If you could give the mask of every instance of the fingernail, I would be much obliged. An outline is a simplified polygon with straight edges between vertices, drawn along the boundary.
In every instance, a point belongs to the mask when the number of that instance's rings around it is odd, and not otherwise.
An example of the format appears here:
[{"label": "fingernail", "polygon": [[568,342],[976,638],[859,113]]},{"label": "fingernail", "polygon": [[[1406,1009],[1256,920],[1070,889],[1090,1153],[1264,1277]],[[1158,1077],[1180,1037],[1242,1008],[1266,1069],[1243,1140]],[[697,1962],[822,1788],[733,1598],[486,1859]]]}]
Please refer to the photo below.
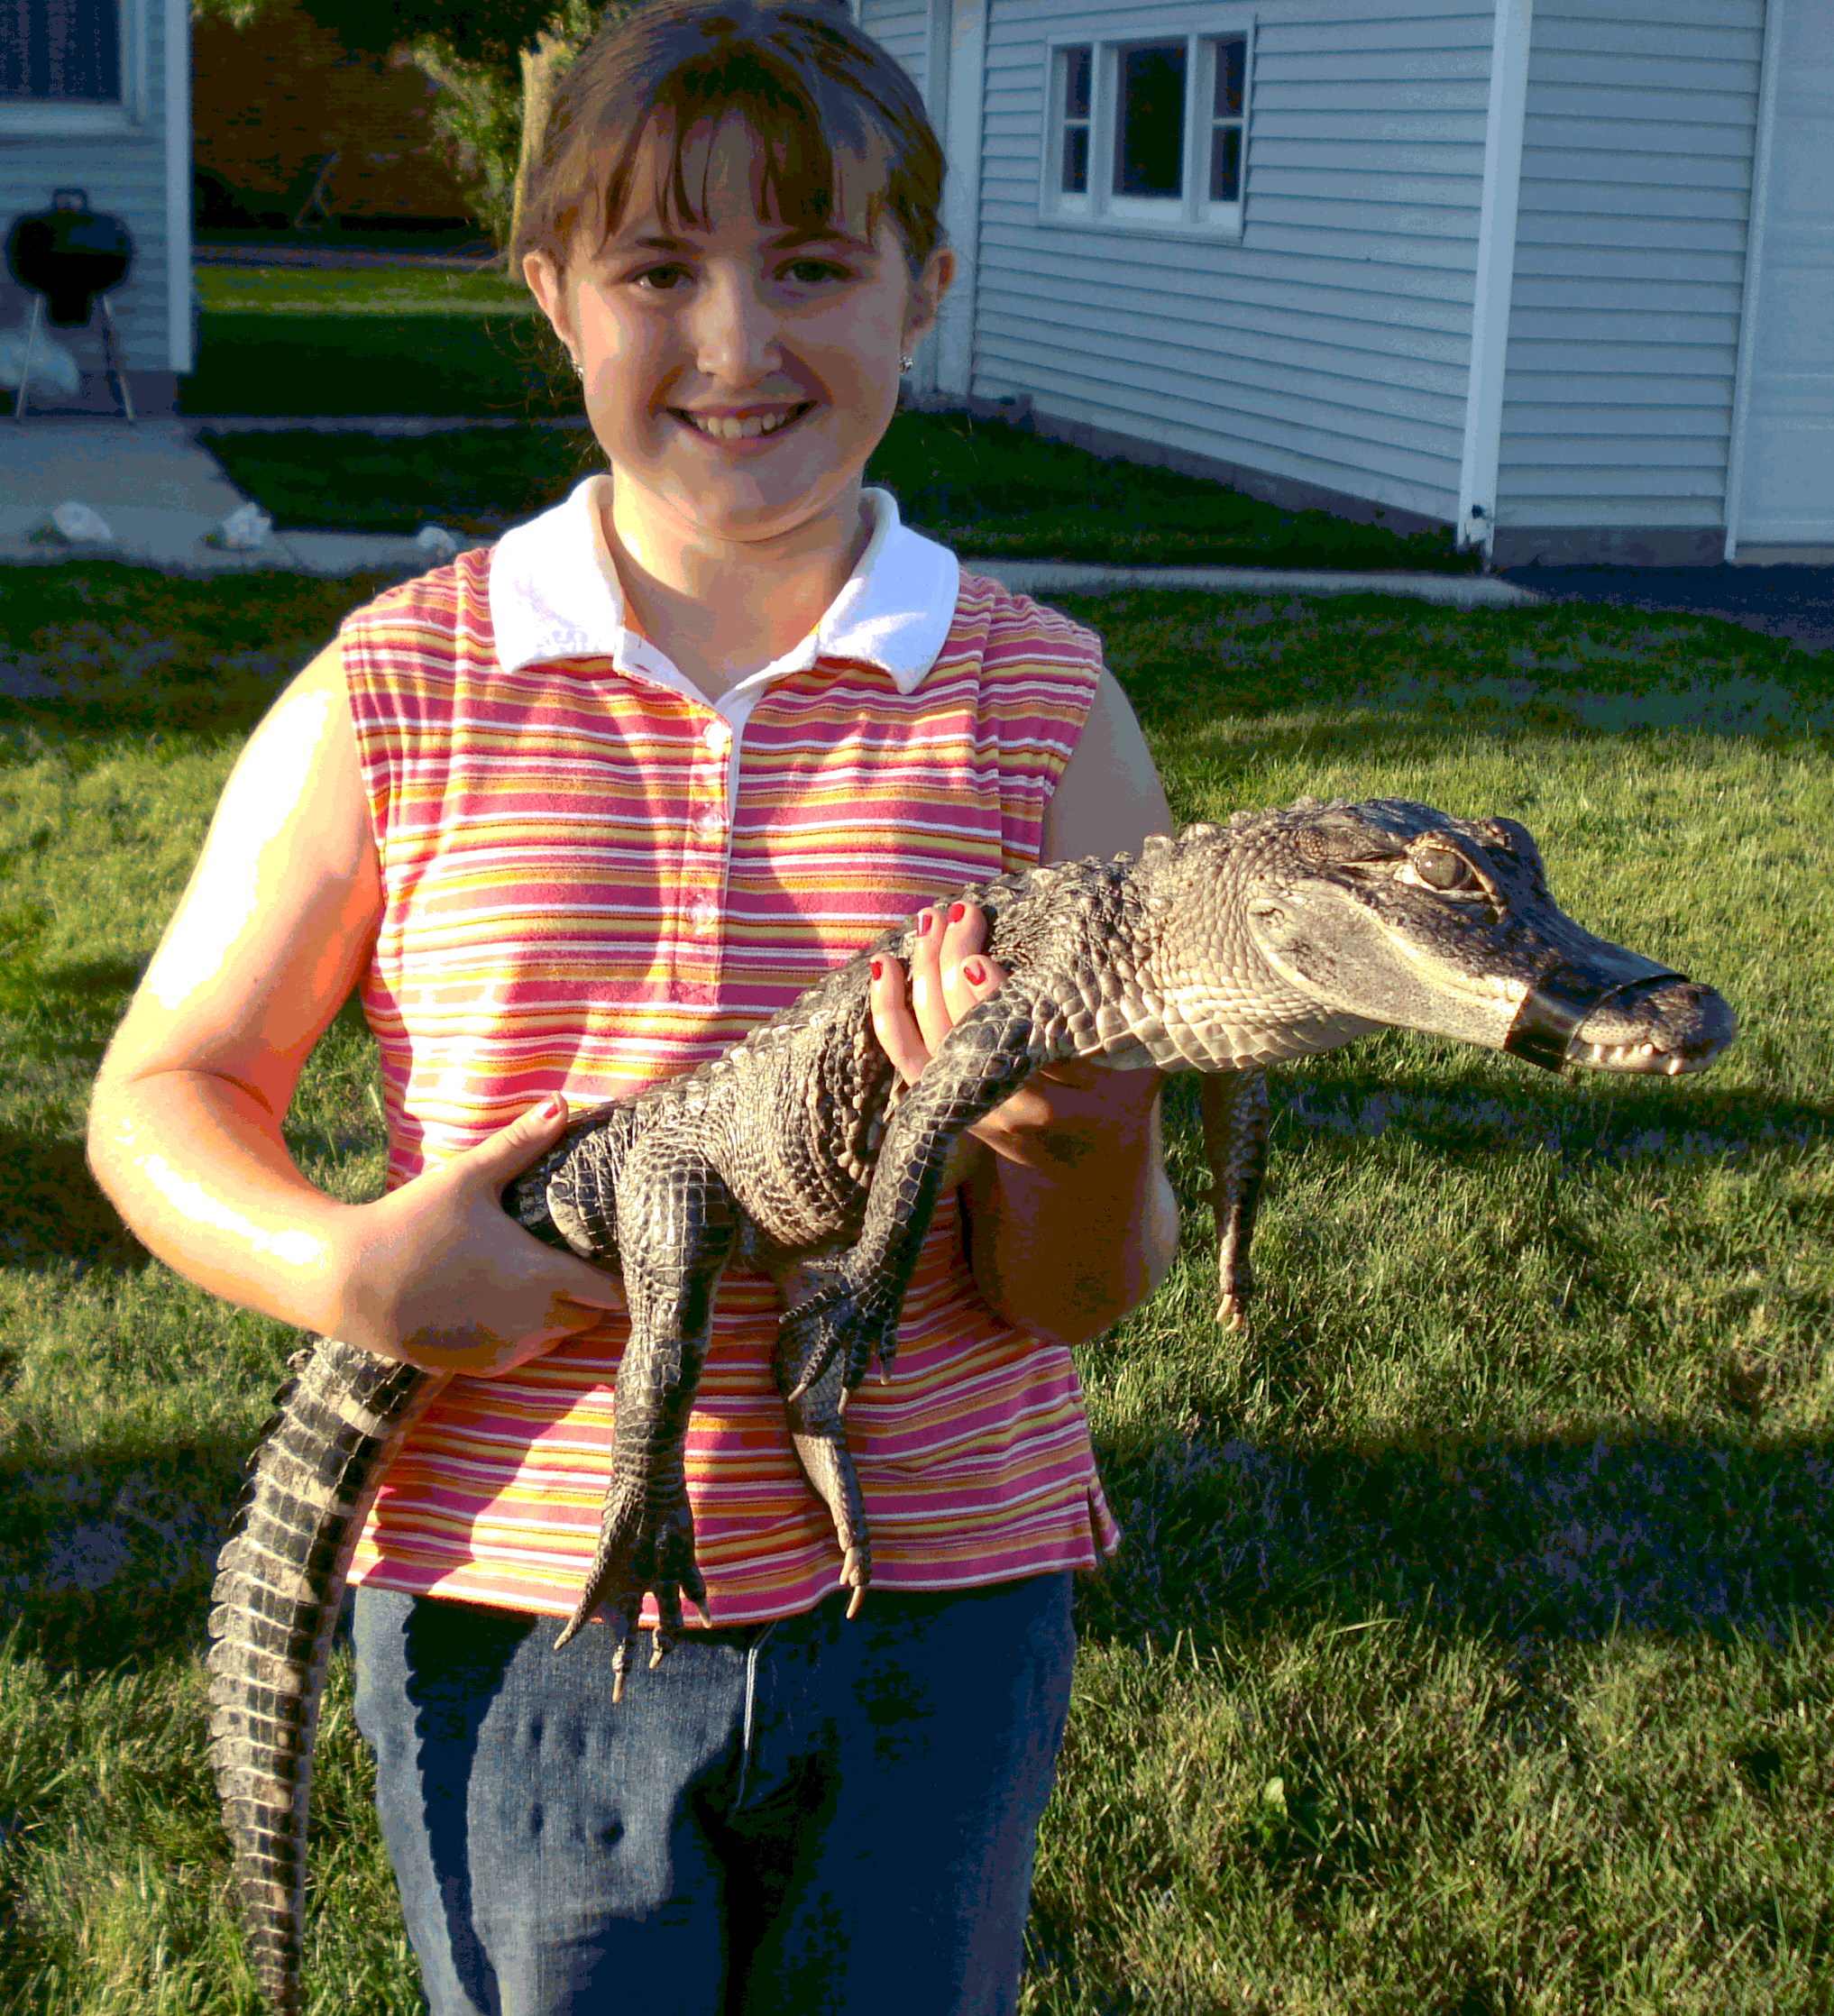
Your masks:
[{"label": "fingernail", "polygon": [[876,957],[870,961],[870,976],[873,981],[877,981],[882,977],[884,967],[882,959]]},{"label": "fingernail", "polygon": [[925,909],[919,913],[917,921],[917,932],[920,937],[928,937],[933,930],[935,921],[934,912],[929,909]]},{"label": "fingernail", "polygon": [[983,984],[986,975],[986,969],[979,960],[971,960],[964,964],[962,970],[964,977],[970,986],[978,986]]},{"label": "fingernail", "polygon": [[551,1121],[559,1115],[563,1108],[563,1100],[561,1095],[552,1094],[545,1098],[536,1109],[536,1118],[540,1122]]},{"label": "fingernail", "polygon": [[965,915],[965,907],[963,903],[958,903],[953,905],[949,913],[949,922],[953,923],[960,921]]}]

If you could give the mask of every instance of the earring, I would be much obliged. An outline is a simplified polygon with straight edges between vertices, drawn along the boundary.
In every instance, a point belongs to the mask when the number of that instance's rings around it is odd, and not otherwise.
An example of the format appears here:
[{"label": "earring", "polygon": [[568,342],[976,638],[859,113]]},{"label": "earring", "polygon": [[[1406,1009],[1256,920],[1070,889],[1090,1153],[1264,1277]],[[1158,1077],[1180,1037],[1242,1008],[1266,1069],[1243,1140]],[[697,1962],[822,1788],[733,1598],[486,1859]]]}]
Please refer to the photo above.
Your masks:
[{"label": "earring", "polygon": [[900,357],[900,364],[901,371],[907,372],[912,368],[914,362],[914,354],[908,353],[903,353]]},{"label": "earring", "polygon": [[585,374],[583,363],[579,357],[570,355],[570,362],[577,378],[583,383]]}]

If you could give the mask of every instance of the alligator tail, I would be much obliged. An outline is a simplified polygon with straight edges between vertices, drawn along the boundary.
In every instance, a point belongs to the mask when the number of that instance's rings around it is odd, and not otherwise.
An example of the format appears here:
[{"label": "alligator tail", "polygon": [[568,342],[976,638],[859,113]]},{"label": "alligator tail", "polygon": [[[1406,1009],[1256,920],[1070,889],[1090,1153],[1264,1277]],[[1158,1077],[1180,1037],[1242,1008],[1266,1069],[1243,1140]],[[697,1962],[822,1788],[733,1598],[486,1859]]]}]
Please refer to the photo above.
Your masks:
[{"label": "alligator tail", "polygon": [[233,1854],[234,1885],[257,1985],[275,2016],[298,2016],[303,2007],[300,1970],[312,1746],[344,1582],[362,1521],[390,1457],[444,1380],[336,1340],[324,1340],[295,1356],[248,1471],[244,1493],[218,1562],[209,1619],[210,1754]]}]

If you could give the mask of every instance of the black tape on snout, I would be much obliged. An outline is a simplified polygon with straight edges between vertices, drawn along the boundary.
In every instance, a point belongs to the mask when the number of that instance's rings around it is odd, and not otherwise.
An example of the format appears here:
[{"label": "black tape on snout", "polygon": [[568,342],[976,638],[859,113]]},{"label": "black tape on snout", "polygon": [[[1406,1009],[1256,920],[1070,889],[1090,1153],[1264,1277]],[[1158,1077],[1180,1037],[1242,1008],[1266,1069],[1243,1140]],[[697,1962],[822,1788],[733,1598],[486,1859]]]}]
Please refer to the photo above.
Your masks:
[{"label": "black tape on snout", "polygon": [[1529,988],[1503,1046],[1506,1052],[1545,1069],[1558,1071],[1563,1067],[1573,1034],[1603,1002],[1631,986],[1646,986],[1657,980],[1686,978],[1679,974],[1652,973],[1632,980],[1601,984],[1580,969],[1563,965],[1552,967]]}]

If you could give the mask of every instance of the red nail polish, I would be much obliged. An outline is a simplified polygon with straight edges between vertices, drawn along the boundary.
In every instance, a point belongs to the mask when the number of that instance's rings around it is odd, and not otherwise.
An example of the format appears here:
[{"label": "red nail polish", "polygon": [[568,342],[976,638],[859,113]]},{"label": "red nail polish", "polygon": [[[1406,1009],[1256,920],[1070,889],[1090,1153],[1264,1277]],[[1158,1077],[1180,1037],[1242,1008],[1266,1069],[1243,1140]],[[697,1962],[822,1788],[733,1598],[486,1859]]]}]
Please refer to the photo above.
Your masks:
[{"label": "red nail polish", "polygon": [[884,968],[882,958],[875,957],[870,963],[870,976],[873,981],[876,981],[882,977]]},{"label": "red nail polish", "polygon": [[917,932],[919,936],[928,938],[934,927],[935,919],[933,911],[926,909],[919,913],[917,920]]},{"label": "red nail polish", "polygon": [[969,985],[977,987],[983,984],[986,975],[986,969],[979,960],[970,960],[965,964],[962,969],[963,975]]},{"label": "red nail polish", "polygon": [[951,908],[949,914],[949,920],[950,923],[959,922],[965,915],[965,904],[957,902]]}]

